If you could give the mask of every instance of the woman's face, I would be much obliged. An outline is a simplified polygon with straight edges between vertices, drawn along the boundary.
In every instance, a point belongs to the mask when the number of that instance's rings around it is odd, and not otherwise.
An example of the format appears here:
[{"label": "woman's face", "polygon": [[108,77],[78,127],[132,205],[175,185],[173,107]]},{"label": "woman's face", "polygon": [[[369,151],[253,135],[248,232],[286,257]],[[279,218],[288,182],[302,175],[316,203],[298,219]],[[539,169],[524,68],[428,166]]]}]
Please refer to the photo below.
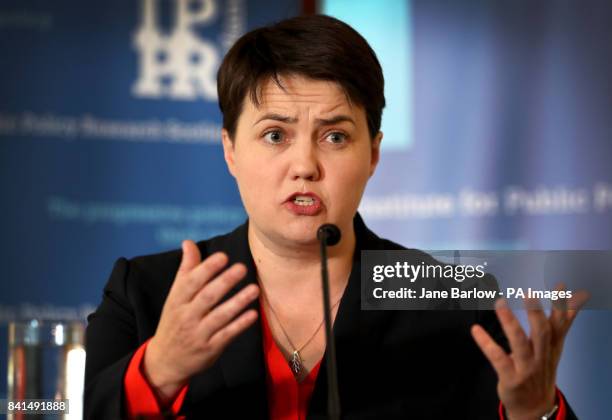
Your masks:
[{"label": "woman's face", "polygon": [[352,221],[367,182],[378,162],[381,133],[372,141],[369,136],[365,112],[362,107],[349,103],[338,83],[291,76],[281,79],[284,90],[270,80],[262,86],[260,106],[256,107],[247,95],[238,121],[234,141],[230,140],[228,133],[223,129],[223,143],[225,158],[230,172],[236,179],[242,200],[250,220],[250,226],[261,239],[283,245],[307,245],[316,243],[316,230],[322,223],[335,223],[344,232],[352,228]]}]

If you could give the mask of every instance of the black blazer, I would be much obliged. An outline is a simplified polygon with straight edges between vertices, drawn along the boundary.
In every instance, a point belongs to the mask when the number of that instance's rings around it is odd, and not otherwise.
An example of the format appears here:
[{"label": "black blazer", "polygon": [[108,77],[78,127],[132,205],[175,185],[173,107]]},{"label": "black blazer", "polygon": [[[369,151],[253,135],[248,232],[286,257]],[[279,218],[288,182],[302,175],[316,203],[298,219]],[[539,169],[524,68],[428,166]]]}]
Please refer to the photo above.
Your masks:
[{"label": "black blazer", "polygon": [[[365,226],[358,214],[354,222],[357,241],[353,267],[347,288],[341,300],[334,325],[342,419],[497,419],[499,402],[496,392],[496,374],[470,336],[470,326],[477,322],[484,326],[496,340],[507,348],[507,343],[494,313],[489,311],[361,311],[360,306],[360,250],[395,250],[404,248],[390,241],[379,238]],[[104,291],[102,303],[88,319],[84,412],[87,419],[117,419],[123,416],[123,378],[132,355],[139,346],[154,334],[166,298],[180,263],[181,250],[117,261]],[[262,345],[261,325],[258,321],[229,345],[213,367],[192,377],[181,412],[191,418],[218,419],[268,419],[266,376]],[[228,297],[247,284],[256,282],[255,268],[247,241],[247,222],[230,233],[197,243],[204,258],[217,250],[227,252],[231,263],[241,261],[248,267],[248,274]],[[327,386],[326,363],[323,359],[308,410],[308,419],[325,419],[327,411]],[[427,254],[411,249],[415,261],[433,261]],[[259,311],[258,302],[250,306]],[[571,411],[568,419],[576,418]]]}]

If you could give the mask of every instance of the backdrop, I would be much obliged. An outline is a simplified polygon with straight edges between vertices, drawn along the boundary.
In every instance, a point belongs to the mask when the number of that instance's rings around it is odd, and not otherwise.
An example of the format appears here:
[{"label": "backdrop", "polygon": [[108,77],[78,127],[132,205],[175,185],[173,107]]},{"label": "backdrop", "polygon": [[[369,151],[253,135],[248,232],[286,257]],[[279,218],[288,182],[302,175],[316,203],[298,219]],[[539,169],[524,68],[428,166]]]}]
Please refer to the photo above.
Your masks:
[{"label": "backdrop", "polygon": [[[216,70],[226,50],[244,31],[300,12],[300,1],[168,1],[4,1],[0,6],[0,187],[2,191],[0,324],[0,377],[6,377],[6,322],[18,318],[81,319],[98,304],[114,259],[176,248],[183,238],[201,239],[230,230],[246,218],[234,182],[224,166],[220,141],[220,116],[216,102]],[[368,38],[384,64],[389,104],[383,116],[383,156],[377,173],[368,186],[361,210],[368,225],[380,234],[409,246],[430,249],[612,249],[612,135],[610,75],[612,71],[612,4],[606,1],[405,1],[400,0],[351,2],[332,0],[322,3],[322,10],[348,21]],[[558,381],[581,419],[605,419],[612,380],[611,312],[586,311],[579,316],[567,341]],[[6,395],[6,383],[0,380],[0,396]]]}]

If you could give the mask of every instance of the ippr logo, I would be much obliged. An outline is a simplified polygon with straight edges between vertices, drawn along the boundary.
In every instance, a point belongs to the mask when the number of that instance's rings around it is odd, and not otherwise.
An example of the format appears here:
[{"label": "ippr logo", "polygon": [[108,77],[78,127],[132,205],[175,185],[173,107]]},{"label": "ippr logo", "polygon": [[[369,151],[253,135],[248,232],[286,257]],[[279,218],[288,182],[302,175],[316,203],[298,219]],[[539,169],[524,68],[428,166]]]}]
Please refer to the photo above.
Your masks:
[{"label": "ippr logo", "polygon": [[176,8],[174,25],[168,36],[164,34],[158,29],[158,0],[142,0],[142,18],[141,23],[134,36],[134,43],[139,55],[139,76],[131,91],[137,97],[155,99],[168,98],[178,100],[195,100],[201,97],[210,101],[217,101],[216,80],[216,73],[219,63],[219,53],[214,44],[200,37],[194,30],[195,24],[200,28],[204,25],[211,24],[217,15],[217,5],[214,0],[175,0]]}]

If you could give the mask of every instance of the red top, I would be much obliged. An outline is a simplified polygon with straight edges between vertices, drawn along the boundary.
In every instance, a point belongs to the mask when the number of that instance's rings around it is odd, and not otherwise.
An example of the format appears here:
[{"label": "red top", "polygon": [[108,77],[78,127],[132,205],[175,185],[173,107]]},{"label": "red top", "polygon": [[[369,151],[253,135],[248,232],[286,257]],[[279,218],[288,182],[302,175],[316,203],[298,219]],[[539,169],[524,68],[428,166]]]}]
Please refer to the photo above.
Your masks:
[{"label": "red top", "polygon": [[264,357],[266,362],[267,390],[270,419],[277,420],[305,420],[309,401],[313,391],[320,366],[321,360],[315,365],[304,380],[298,383],[285,358],[275,341],[264,313],[263,308],[260,312],[262,322]]},{"label": "red top", "polygon": [[[316,364],[305,379],[301,383],[297,382],[286,360],[274,340],[263,310],[260,311],[263,336],[263,346],[266,369],[267,392],[270,420],[302,420],[306,418],[308,403],[312,394],[321,361]],[[153,390],[144,375],[142,368],[142,361],[148,343],[148,339],[135,353],[130,362],[124,378],[126,413],[129,419],[133,419],[139,416],[161,416],[162,409]],[[183,403],[188,388],[186,384],[178,393],[169,409],[176,417]],[[559,406],[555,420],[565,420],[567,410],[563,396],[557,388],[557,394]],[[506,420],[501,402],[499,408],[499,416],[501,420]]]}]

